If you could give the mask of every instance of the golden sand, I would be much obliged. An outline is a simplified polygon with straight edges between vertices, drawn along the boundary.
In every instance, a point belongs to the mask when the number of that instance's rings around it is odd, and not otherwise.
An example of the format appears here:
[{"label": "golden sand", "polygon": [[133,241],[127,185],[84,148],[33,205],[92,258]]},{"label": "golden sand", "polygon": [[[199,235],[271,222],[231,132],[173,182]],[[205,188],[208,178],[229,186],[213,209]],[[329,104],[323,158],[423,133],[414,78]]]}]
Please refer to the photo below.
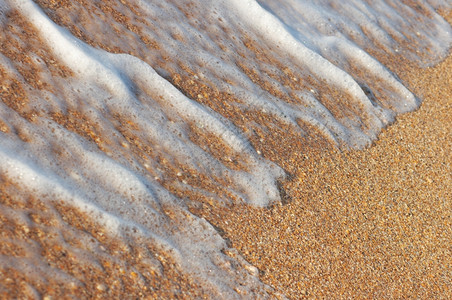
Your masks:
[{"label": "golden sand", "polygon": [[424,100],[417,111],[400,116],[395,124],[383,131],[373,146],[362,151],[312,151],[297,154],[286,161],[284,167],[294,175],[283,187],[289,203],[285,205],[277,205],[269,209],[261,209],[239,206],[227,211],[216,211],[206,217],[214,224],[224,230],[225,235],[247,260],[260,270],[262,280],[289,297],[332,298],[350,297],[355,298],[397,298],[450,299],[452,295],[452,121],[452,55],[436,67],[425,69],[399,69],[399,74],[412,90]]}]

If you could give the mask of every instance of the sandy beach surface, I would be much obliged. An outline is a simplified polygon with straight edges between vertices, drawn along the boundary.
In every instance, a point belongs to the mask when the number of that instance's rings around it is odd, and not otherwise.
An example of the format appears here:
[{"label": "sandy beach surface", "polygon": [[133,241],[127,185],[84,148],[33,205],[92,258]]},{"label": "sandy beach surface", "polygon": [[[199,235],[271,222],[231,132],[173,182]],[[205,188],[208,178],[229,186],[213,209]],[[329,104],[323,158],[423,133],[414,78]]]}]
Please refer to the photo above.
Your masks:
[{"label": "sandy beach surface", "polygon": [[246,259],[259,269],[262,280],[294,300],[303,296],[311,298],[344,298],[367,299],[371,298],[448,299],[452,298],[452,155],[452,57],[432,68],[422,69],[392,67],[408,85],[424,101],[417,111],[400,116],[395,123],[383,131],[373,146],[362,151],[339,152],[335,151],[308,151],[299,153],[285,162],[285,166],[293,175],[292,180],[285,182],[283,187],[288,204],[275,206],[269,209],[257,209],[249,207],[234,207],[229,211],[216,211],[206,218],[224,230],[224,234]]},{"label": "sandy beach surface", "polygon": [[[395,122],[383,130],[372,145],[362,150],[339,150],[312,129],[303,140],[267,114],[246,110],[241,113],[228,106],[235,100],[230,94],[222,94],[203,85],[201,79],[169,74],[168,80],[186,95],[218,112],[242,129],[249,120],[276,130],[250,133],[250,144],[265,158],[278,164],[289,176],[277,184],[283,201],[262,209],[237,201],[224,204],[195,190],[202,187],[210,193],[230,198],[227,179],[210,177],[203,174],[181,174],[186,165],[167,162],[154,154],[152,141],[140,140],[136,123],[117,114],[107,120],[119,128],[123,141],[110,140],[83,109],[60,112],[57,106],[48,111],[35,112],[27,106],[32,100],[24,96],[26,86],[58,95],[59,86],[51,78],[69,78],[75,75],[48,52],[31,25],[16,12],[10,15],[17,31],[6,31],[1,37],[3,41],[31,40],[25,49],[20,42],[4,43],[0,51],[14,63],[24,79],[22,83],[11,78],[2,87],[2,102],[31,124],[38,118],[47,119],[80,136],[103,152],[111,149],[131,160],[149,162],[158,161],[166,173],[163,179],[148,171],[171,194],[187,201],[185,212],[175,205],[163,204],[158,209],[168,222],[166,230],[171,233],[181,231],[197,216],[207,220],[227,243],[214,266],[225,271],[238,286],[234,289],[236,297],[251,298],[376,299],[451,299],[452,292],[452,55],[434,67],[421,69],[400,58],[373,53],[423,102],[418,110],[398,116]],[[41,199],[6,175],[0,174],[0,299],[73,299],[134,299],[211,298],[217,288],[199,281],[176,261],[174,251],[158,246],[155,240],[132,234],[127,239],[109,234],[96,218],[58,198]],[[221,139],[187,122],[191,141],[206,148],[221,160],[227,154],[229,160],[223,162],[232,170],[247,171],[246,159],[229,149]],[[50,11],[56,7],[54,21],[71,29],[74,35],[90,45],[116,54],[128,51],[108,48],[109,40],[96,44],[65,17],[64,5],[36,1]],[[0,131],[24,142],[33,141],[33,136],[19,126],[10,126],[0,118]],[[243,50],[280,67],[263,45],[249,44]],[[50,72],[46,77],[36,71],[40,67],[29,58],[41,55]],[[256,77],[255,84],[271,94],[278,95],[270,83]],[[52,145],[55,157],[72,159],[60,145]],[[149,44],[138,54],[145,58],[149,49],[159,47]],[[242,282],[255,287],[251,296],[246,288],[239,289]],[[323,87],[333,96],[343,96],[331,87]],[[252,71],[244,65],[243,72],[253,79]],[[452,13],[443,13],[448,21],[452,22]],[[118,17],[119,23],[130,25],[128,20]],[[165,57],[161,65],[174,63]],[[320,90],[322,82],[312,85]],[[294,76],[287,70],[286,79]],[[2,77],[9,73],[0,69]],[[193,189],[184,189],[188,182]],[[87,16],[83,22],[91,24]]]}]

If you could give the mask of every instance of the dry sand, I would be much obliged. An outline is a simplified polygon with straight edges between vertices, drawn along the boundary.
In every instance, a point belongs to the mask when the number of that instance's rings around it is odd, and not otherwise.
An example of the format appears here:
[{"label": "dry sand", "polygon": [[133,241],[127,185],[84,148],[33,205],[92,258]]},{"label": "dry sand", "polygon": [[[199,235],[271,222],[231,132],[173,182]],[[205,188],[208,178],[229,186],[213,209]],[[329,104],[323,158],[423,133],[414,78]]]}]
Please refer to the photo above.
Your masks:
[{"label": "dry sand", "polygon": [[261,271],[261,279],[292,299],[306,296],[310,298],[397,298],[448,299],[452,298],[452,110],[452,55],[434,68],[422,69],[392,65],[398,74],[424,102],[417,111],[400,116],[395,124],[383,131],[373,146],[362,151],[311,151],[298,154],[286,161],[284,167],[294,175],[283,187],[289,203],[285,205],[277,205],[269,209],[259,209],[241,206],[232,208],[228,211],[218,210],[206,216],[211,222],[225,231],[225,235],[245,258]]}]

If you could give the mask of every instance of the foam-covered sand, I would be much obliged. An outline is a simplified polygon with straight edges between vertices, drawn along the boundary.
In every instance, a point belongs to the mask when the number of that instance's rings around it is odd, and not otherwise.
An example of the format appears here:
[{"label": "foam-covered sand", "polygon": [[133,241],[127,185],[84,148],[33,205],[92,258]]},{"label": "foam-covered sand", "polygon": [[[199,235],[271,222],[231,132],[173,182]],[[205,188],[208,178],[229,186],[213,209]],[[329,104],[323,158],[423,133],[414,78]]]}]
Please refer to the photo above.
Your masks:
[{"label": "foam-covered sand", "polygon": [[[0,297],[5,298],[96,298],[259,298],[323,296],[448,298],[451,284],[450,147],[450,58],[433,69],[423,69],[445,58],[452,39],[452,29],[434,9],[451,6],[445,1],[396,2],[388,0],[370,3],[358,0],[349,2],[347,10],[330,1],[310,5],[307,1],[281,1],[280,7],[269,1],[122,1],[0,1],[0,96]],[[419,110],[399,118],[394,125],[384,130],[399,114],[415,109],[426,99]]]}]

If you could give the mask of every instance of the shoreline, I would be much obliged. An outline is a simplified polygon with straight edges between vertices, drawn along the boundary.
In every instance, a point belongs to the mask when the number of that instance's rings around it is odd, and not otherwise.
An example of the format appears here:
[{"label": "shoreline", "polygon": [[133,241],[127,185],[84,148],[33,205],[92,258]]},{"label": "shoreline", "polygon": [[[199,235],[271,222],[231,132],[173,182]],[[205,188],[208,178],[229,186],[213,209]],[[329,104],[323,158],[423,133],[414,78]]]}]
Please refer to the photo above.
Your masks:
[{"label": "shoreline", "polygon": [[[234,176],[205,174],[184,161],[167,160],[166,151],[153,149],[162,140],[150,138],[136,120],[119,109],[114,113],[99,111],[110,123],[87,113],[90,97],[73,106],[79,94],[62,95],[57,107],[68,105],[68,109],[34,110],[38,106],[24,91],[60,93],[58,82],[65,82],[76,75],[56,58],[46,55],[49,51],[26,19],[17,12],[8,17],[17,28],[2,39],[13,41],[17,37],[31,47],[22,50],[20,44],[5,43],[3,51],[12,61],[25,80],[10,80],[1,87],[4,104],[17,113],[22,124],[7,117],[0,121],[0,131],[32,146],[34,137],[27,128],[45,120],[83,140],[107,156],[115,154],[143,166],[137,173],[147,177],[149,186],[155,181],[175,197],[177,203],[145,199],[136,199],[132,183],[126,191],[121,178],[104,176],[119,181],[117,186],[96,189],[98,183],[94,174],[82,175],[93,179],[93,203],[127,219],[131,218],[152,232],[159,230],[161,237],[177,244],[173,249],[153,238],[137,233],[136,228],[115,232],[61,194],[54,196],[36,192],[26,180],[16,180],[7,173],[0,175],[0,271],[0,295],[6,298],[23,297],[48,299],[61,295],[83,298],[101,297],[202,298],[231,296],[265,298],[289,297],[368,298],[401,297],[438,298],[452,296],[452,266],[448,259],[452,257],[451,178],[451,142],[452,55],[432,69],[413,68],[402,56],[372,54],[392,69],[416,95],[424,100],[419,109],[401,115],[378,135],[378,140],[363,150],[340,151],[314,127],[299,121],[297,125],[308,133],[302,136],[268,111],[254,109],[244,110],[228,104],[241,100],[210,87],[196,75],[181,61],[180,69],[188,73],[182,78],[177,71],[166,79],[179,90],[221,114],[248,135],[251,145],[264,159],[274,162],[287,172],[287,178],[278,180],[273,190],[282,196],[282,202],[263,209],[244,204],[235,193]],[[253,61],[239,68],[256,86],[289,102],[293,100],[272,87],[272,80],[279,80],[288,88],[296,90],[310,86],[289,69],[284,70],[285,57],[271,51],[271,47],[245,39],[240,58],[255,57],[263,66],[267,62],[283,73],[280,79],[273,73],[260,77],[253,70]],[[192,119],[168,109],[168,117],[187,125],[187,142],[196,144],[228,170],[250,173],[248,155],[232,148],[215,132],[206,131]],[[65,163],[77,157],[78,149],[56,139],[48,145],[49,157],[69,174],[77,179],[77,165]],[[338,100],[347,95],[312,79],[312,85],[332,99]],[[144,99],[158,105],[167,102],[143,87]],[[124,191],[122,202],[112,208],[109,191]],[[64,27],[72,27],[76,36],[78,24],[66,19],[64,10],[58,10]],[[141,55],[159,47],[142,42],[143,51],[130,55]],[[133,215],[143,207],[155,209],[156,213]],[[357,77],[367,76],[363,70],[351,68]],[[345,101],[345,112],[355,110],[354,105]],[[106,47],[107,52],[120,53],[125,49]],[[381,94],[390,87],[386,81],[379,87]],[[80,3],[72,9],[91,12]],[[118,22],[126,26],[131,24],[129,19],[121,18]],[[338,103],[336,114],[341,117],[343,107]],[[137,15],[132,6],[127,8],[131,16]],[[193,261],[185,266],[180,262],[186,258]],[[86,37],[86,43],[102,48]],[[193,157],[197,164],[206,156]],[[100,194],[105,203],[95,202]],[[151,206],[139,206],[142,200]],[[452,11],[445,18],[452,21]],[[225,281],[211,281],[216,276]],[[87,162],[81,154],[79,162]]]},{"label": "shoreline", "polygon": [[422,98],[422,103],[417,110],[399,116],[393,124],[384,129],[371,147],[357,151],[311,151],[289,159],[295,176],[284,185],[285,192],[291,199],[287,205],[278,204],[269,209],[235,206],[229,211],[217,211],[205,218],[225,232],[224,236],[242,253],[246,260],[260,269],[260,280],[293,299],[303,295],[310,297],[396,297],[447,298],[452,296],[452,265],[449,259],[452,255],[452,218],[450,214],[452,210],[452,173],[450,153],[452,146],[452,54],[433,68],[415,69],[406,68],[398,74],[413,92]]}]

